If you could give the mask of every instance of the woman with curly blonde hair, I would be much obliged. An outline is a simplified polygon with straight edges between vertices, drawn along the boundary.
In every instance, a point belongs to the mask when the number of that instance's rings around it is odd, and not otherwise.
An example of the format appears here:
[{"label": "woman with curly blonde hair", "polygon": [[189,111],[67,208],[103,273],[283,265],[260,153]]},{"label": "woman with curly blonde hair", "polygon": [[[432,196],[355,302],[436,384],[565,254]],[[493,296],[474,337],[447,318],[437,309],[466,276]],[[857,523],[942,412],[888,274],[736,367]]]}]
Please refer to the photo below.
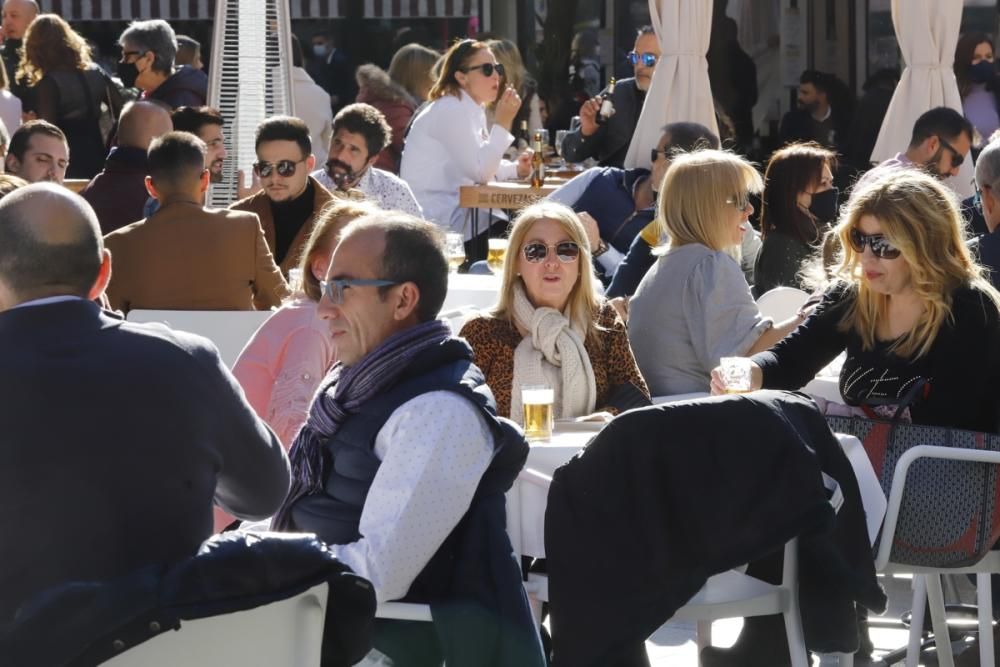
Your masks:
[{"label": "woman with curly blonde hair", "polygon": [[92,62],[90,48],[84,39],[56,14],[40,14],[29,26],[24,37],[17,79],[22,79],[31,87],[34,117],[48,121],[59,127],[67,137],[71,158],[66,178],[90,178],[100,171],[104,162],[106,147],[100,128],[101,104],[106,103],[112,118],[116,118],[121,106],[121,99],[116,88],[104,71]]},{"label": "woman with curly blonde hair", "polygon": [[[917,424],[996,432],[1000,402],[1000,295],[983,275],[964,244],[959,206],[952,192],[933,177],[909,169],[884,176],[854,194],[834,231],[841,245],[835,281],[807,321],[789,338],[753,358],[754,387],[798,389],[845,349],[847,358],[840,375],[840,390],[846,404],[859,407],[871,416],[903,418]],[[717,377],[713,377],[713,390],[722,390]]]}]

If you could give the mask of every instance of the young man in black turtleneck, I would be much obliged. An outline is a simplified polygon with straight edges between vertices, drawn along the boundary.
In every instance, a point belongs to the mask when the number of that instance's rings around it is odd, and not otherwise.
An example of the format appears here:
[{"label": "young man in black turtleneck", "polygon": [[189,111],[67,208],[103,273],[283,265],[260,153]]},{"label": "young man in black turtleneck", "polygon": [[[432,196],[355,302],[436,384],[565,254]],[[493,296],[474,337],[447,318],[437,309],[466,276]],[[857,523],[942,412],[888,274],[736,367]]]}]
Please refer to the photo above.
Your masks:
[{"label": "young man in black turtleneck", "polygon": [[301,119],[285,116],[277,116],[264,121],[257,129],[255,144],[257,159],[253,166],[255,175],[260,179],[262,189],[255,194],[231,205],[232,209],[254,212],[259,216],[268,243],[277,263],[285,274],[297,264],[302,250],[319,212],[334,196],[321,184],[308,174],[315,168],[315,158],[312,154],[309,129]]},{"label": "young man in black turtleneck", "polygon": [[[3,46],[0,52],[7,75],[9,90],[22,100],[22,106],[25,111],[33,110],[33,106],[28,98],[28,87],[17,81],[16,74],[20,60],[20,49],[26,30],[39,13],[39,7],[35,0],[4,0],[2,12],[2,24],[4,36]],[[10,128],[11,132],[17,128]]]}]

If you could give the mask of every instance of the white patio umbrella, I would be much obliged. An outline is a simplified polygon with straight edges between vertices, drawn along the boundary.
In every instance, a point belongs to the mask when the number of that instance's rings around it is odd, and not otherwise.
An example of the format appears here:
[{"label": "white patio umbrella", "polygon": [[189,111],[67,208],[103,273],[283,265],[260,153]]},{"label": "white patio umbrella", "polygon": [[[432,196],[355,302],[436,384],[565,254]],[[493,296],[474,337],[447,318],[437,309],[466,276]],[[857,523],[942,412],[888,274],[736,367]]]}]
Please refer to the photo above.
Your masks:
[{"label": "white patio umbrella", "polygon": [[[935,107],[946,106],[962,112],[961,99],[952,67],[960,29],[963,0],[891,0],[891,11],[894,28],[906,67],[903,71],[882,125],[871,159],[877,163],[905,150],[909,144],[914,123],[921,114]],[[949,185],[962,196],[971,195],[973,174],[971,159],[967,159],[961,168],[959,176],[948,179]]]},{"label": "white patio umbrella", "polygon": [[718,134],[706,57],[711,35],[712,2],[705,0],[649,0],[650,15],[662,54],[657,64],[645,102],[624,163],[626,167],[650,167],[650,148],[655,147],[660,137],[662,127],[667,123],[684,121],[699,122]]}]

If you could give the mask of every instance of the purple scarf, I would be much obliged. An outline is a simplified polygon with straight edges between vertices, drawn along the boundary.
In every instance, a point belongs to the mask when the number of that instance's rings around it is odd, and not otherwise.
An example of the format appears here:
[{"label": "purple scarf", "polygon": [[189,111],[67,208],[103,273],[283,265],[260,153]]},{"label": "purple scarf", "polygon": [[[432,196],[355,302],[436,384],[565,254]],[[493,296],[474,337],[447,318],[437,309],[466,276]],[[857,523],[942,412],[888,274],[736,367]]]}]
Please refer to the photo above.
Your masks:
[{"label": "purple scarf", "polygon": [[404,330],[391,336],[352,366],[335,365],[313,400],[307,420],[296,437],[290,451],[292,482],[286,499],[272,521],[271,527],[275,530],[288,529],[291,506],[301,497],[321,491],[325,476],[322,466],[322,448],[346,420],[367,402],[392,386],[419,353],[448,339],[451,335],[448,325],[440,320],[432,320]]}]

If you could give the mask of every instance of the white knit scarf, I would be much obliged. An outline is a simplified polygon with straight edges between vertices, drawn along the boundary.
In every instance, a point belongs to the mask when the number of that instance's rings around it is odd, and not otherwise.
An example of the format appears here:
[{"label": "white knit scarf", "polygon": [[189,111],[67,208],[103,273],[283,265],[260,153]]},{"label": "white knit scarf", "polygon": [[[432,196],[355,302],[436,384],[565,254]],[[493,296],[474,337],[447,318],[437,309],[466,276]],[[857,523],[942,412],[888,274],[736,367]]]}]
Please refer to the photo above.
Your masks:
[{"label": "white knit scarf", "polygon": [[529,301],[522,285],[518,283],[514,285],[513,314],[515,322],[519,328],[528,332],[515,349],[511,393],[511,419],[523,425],[523,411],[520,388],[530,385],[545,385],[554,388],[554,413],[557,418],[584,416],[593,412],[596,404],[596,389],[594,372],[584,344],[585,332],[576,329],[565,315],[550,307],[535,308]]}]

